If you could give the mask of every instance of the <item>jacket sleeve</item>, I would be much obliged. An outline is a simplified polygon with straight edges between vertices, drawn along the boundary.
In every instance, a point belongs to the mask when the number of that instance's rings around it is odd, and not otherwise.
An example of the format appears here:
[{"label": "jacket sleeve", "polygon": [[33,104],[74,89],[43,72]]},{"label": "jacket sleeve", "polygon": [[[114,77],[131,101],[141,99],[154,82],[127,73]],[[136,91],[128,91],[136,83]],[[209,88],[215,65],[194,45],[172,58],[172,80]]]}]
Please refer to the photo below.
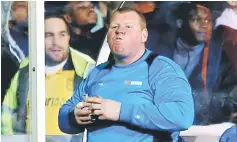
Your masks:
[{"label": "jacket sleeve", "polygon": [[193,99],[191,91],[191,88],[180,67],[175,64],[175,66],[172,66],[166,63],[162,62],[156,62],[160,64],[157,65],[155,70],[150,76],[149,74],[150,80],[151,88],[154,88],[154,96],[153,103],[149,104],[142,104],[138,105],[124,104],[124,102],[121,106],[120,115],[120,121],[126,122],[133,125],[143,128],[153,130],[164,130],[172,132],[175,131],[179,131],[187,129],[192,125],[194,118],[194,106]]},{"label": "jacket sleeve", "polygon": [[86,93],[85,88],[87,83],[87,79],[84,79],[80,84],[78,88],[74,91],[73,96],[61,107],[59,111],[58,122],[60,130],[65,133],[72,134],[76,134],[84,131],[85,127],[86,126],[80,125],[78,124],[75,119],[74,113],[74,109],[77,104],[84,101],[84,97]]},{"label": "jacket sleeve", "polygon": [[11,82],[10,88],[7,91],[6,95],[5,95],[1,110],[1,122],[2,126],[1,133],[4,135],[13,135],[14,133],[14,128],[13,130],[14,123],[14,119],[17,118],[13,116],[16,116],[17,102],[17,98],[16,94],[18,85],[19,74],[19,70],[15,75]]}]

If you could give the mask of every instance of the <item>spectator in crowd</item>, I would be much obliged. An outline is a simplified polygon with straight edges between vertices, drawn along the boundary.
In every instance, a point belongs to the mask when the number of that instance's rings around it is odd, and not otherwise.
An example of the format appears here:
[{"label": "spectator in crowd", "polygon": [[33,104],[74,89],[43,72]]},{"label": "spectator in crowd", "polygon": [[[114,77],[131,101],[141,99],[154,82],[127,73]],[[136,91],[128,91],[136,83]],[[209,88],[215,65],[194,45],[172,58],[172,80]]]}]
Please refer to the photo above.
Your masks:
[{"label": "spectator in crowd", "polygon": [[[73,49],[69,45],[69,41],[70,37],[68,28],[66,22],[63,17],[53,14],[49,14],[45,16],[45,61],[46,71],[45,75],[46,85],[46,98],[45,102],[46,108],[46,135],[53,135],[55,139],[59,138],[60,139],[66,138],[64,133],[59,130],[58,125],[58,112],[61,105],[66,102],[66,100],[70,98],[76,86],[80,83],[82,79],[86,77],[89,70],[93,67],[95,63],[93,59],[88,56]],[[29,62],[28,58],[23,60],[20,66],[19,70],[15,75],[5,97],[2,107],[2,134],[6,134],[8,135],[20,133],[29,133],[29,121],[30,121],[28,93],[29,77]],[[60,135],[64,135],[64,136],[60,137]]]},{"label": "spectator in crowd", "polygon": [[143,15],[134,9],[126,8],[121,8],[112,15],[108,33],[108,43],[115,59],[102,64],[92,70],[90,74],[80,85],[74,93],[71,99],[66,102],[61,108],[59,114],[59,127],[64,133],[75,134],[81,132],[86,128],[88,132],[88,141],[118,142],[125,141],[137,142],[139,141],[150,142],[162,140],[167,141],[178,141],[179,131],[187,129],[190,127],[193,121],[194,111],[193,99],[191,93],[191,88],[181,68],[168,58],[152,54],[150,50],[145,49],[145,45],[148,35],[146,27],[146,21]]},{"label": "spectator in crowd", "polygon": [[1,17],[2,15],[1,24],[1,28],[2,26],[1,33],[1,82],[2,80],[1,89],[1,105],[2,103],[7,90],[9,87],[12,78],[17,71],[19,66],[19,63],[21,60],[17,53],[20,53],[16,51],[21,51],[19,47],[15,44],[15,42],[12,38],[9,32],[8,21],[10,14],[12,2],[8,2],[4,1],[6,2],[1,2]]},{"label": "spectator in crowd", "polygon": [[[200,74],[204,70],[202,66],[197,67],[198,65],[202,65],[205,59],[202,58],[208,58],[207,55],[203,55],[209,52],[205,51],[209,46],[211,31],[211,17],[210,13],[208,9],[202,6],[193,4],[181,4],[179,8],[178,6],[177,13],[177,26],[179,29],[178,33],[178,37],[174,46],[174,51],[172,57],[175,62],[180,65],[183,70],[184,70],[185,74],[190,81],[192,87],[196,88],[201,87],[208,87],[212,85],[213,84],[207,84],[206,77],[201,76],[197,74]],[[182,11],[181,8],[185,8]],[[196,75],[192,74],[194,73],[196,72],[196,73]],[[199,70],[195,71],[195,69]],[[194,78],[197,77],[199,78]]]},{"label": "spectator in crowd", "polygon": [[174,14],[176,18],[176,23],[178,28],[177,33],[177,38],[175,42],[171,44],[169,42],[169,47],[165,46],[161,46],[159,54],[163,55],[170,58],[178,64],[180,65],[189,81],[191,85],[195,102],[195,120],[194,124],[209,124],[209,105],[211,101],[212,97],[212,92],[216,86],[218,76],[221,60],[221,40],[217,38],[211,38],[212,22],[211,15],[209,9],[203,6],[190,3],[182,3],[174,10]]},{"label": "spectator in crowd", "polygon": [[[213,122],[218,123],[225,121],[230,121],[236,123],[237,121],[237,63],[236,59],[237,51],[237,20],[236,22],[237,16],[237,2],[227,1],[228,7],[224,10],[220,17],[216,20],[216,23],[214,31],[213,36],[219,38],[222,43],[221,45],[221,49],[223,49],[221,66],[219,75],[218,82],[217,92],[222,92],[218,94],[222,97],[215,104],[219,104],[219,109],[214,109],[212,110],[216,110],[213,117],[214,117]],[[218,111],[218,110],[222,110],[223,111]]]},{"label": "spectator in crowd", "polygon": [[12,7],[12,17],[15,21],[20,22],[25,22],[28,18],[28,1],[14,1]]},{"label": "spectator in crowd", "polygon": [[226,8],[220,17],[217,19],[216,23],[215,30],[222,33],[221,35],[223,40],[223,48],[227,55],[230,61],[230,62],[235,70],[236,76],[237,74],[237,63],[236,59],[237,49],[237,21],[234,19],[237,19],[237,2],[231,2],[230,1],[226,2],[230,5],[230,8]]},{"label": "spectator in crowd", "polygon": [[70,45],[75,49],[85,54],[90,56],[95,60],[96,60],[103,42],[107,31],[107,29],[104,25],[103,17],[102,16],[99,10],[95,7],[93,3],[89,1],[71,1],[66,4],[63,10],[64,16],[66,20],[70,26],[71,34]]},{"label": "spectator in crowd", "polygon": [[23,52],[26,57],[29,55],[28,40],[28,2],[26,1],[14,1],[12,5],[11,19],[9,19],[9,27],[10,33],[12,36],[12,37],[16,42],[16,43],[20,48]]}]

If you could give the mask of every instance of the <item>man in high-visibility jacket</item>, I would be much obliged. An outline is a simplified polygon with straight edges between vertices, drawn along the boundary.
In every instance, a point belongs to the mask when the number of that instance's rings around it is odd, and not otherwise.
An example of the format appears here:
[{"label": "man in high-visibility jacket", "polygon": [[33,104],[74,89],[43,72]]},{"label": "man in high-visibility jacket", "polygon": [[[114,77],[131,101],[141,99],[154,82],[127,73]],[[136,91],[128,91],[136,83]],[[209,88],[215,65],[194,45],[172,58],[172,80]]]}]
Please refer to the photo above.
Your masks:
[{"label": "man in high-visibility jacket", "polygon": [[[75,50],[69,47],[69,43],[70,37],[68,27],[65,21],[61,16],[51,14],[45,16],[45,65],[46,97],[45,103],[46,107],[46,135],[66,135],[62,132],[61,132],[58,126],[58,112],[61,105],[65,103],[71,96],[74,90],[75,86],[79,84],[82,79],[86,77],[90,69],[94,68],[95,61],[88,56]],[[21,64],[19,70],[15,75],[5,97],[2,107],[2,129],[1,133],[7,135],[23,133],[30,133],[30,129],[29,96],[29,60],[27,57]]]}]

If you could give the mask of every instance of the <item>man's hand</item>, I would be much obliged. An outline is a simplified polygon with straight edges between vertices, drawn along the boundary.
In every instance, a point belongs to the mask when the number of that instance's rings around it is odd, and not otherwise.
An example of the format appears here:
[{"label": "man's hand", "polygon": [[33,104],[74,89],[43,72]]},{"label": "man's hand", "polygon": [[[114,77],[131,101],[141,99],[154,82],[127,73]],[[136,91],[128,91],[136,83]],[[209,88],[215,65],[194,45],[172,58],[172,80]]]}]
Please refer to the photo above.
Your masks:
[{"label": "man's hand", "polygon": [[99,97],[90,97],[84,101],[88,102],[86,103],[91,103],[90,109],[91,109],[93,114],[99,116],[98,119],[103,120],[110,120],[115,121],[119,120],[120,111],[121,107],[121,104],[122,103],[107,99],[103,99]]},{"label": "man's hand", "polygon": [[92,112],[89,108],[91,107],[91,104],[89,103],[83,102],[81,102],[77,104],[74,110],[74,112],[75,118],[78,124],[89,124],[94,123],[91,121],[91,117],[90,116]]}]

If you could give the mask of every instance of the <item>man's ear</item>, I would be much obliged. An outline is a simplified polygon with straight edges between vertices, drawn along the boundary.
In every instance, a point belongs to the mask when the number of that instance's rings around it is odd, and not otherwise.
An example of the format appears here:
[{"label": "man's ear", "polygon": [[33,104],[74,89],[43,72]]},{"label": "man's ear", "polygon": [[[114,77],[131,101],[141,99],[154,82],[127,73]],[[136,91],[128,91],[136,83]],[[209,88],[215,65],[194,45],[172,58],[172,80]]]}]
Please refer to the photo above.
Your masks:
[{"label": "man's ear", "polygon": [[142,31],[142,42],[146,43],[145,42],[147,41],[148,37],[148,31],[145,27]]},{"label": "man's ear", "polygon": [[69,37],[69,42],[71,38],[70,33],[68,33]]},{"label": "man's ear", "polygon": [[67,14],[64,14],[63,16],[67,23],[70,24],[72,23],[72,19],[71,15]]},{"label": "man's ear", "polygon": [[183,23],[183,20],[179,19],[177,19],[176,22],[176,26],[179,28],[181,28]]}]

